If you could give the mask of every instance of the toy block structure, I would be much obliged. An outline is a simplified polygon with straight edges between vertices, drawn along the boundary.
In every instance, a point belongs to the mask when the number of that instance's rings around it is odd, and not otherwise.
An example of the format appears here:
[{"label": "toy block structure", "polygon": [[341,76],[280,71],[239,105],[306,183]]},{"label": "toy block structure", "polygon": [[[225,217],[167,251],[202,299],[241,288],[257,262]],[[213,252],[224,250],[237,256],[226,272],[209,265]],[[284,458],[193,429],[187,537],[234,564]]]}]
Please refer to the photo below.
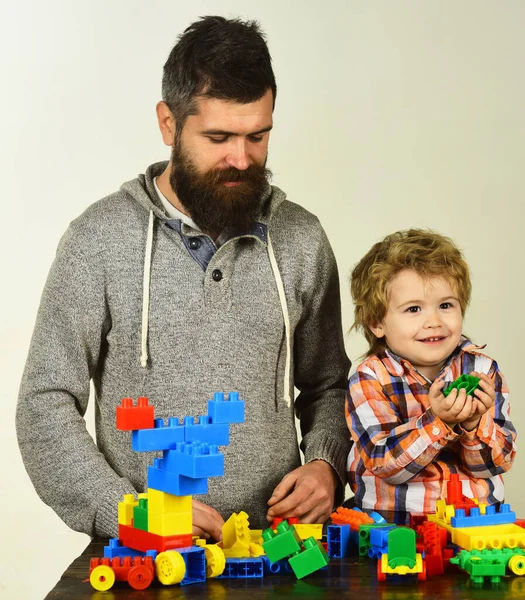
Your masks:
[{"label": "toy block structure", "polygon": [[[139,452],[162,451],[162,458],[155,458],[148,468],[148,489],[136,498],[131,493],[124,496],[118,507],[119,538],[111,540],[104,550],[104,558],[93,564],[90,577],[93,586],[98,590],[110,589],[115,581],[127,580],[132,586],[140,586],[153,579],[153,564],[156,577],[165,585],[193,583],[221,575],[226,565],[223,549],[215,545],[193,544],[192,527],[192,495],[208,491],[208,478],[224,475],[224,456],[217,447],[229,444],[229,428],[231,423],[241,423],[244,419],[244,404],[236,391],[229,394],[216,393],[208,403],[209,414],[198,418],[197,424],[193,417],[185,417],[181,423],[178,418],[169,418],[167,426],[162,419],[155,419],[154,408],[145,397],[140,397],[135,405],[131,398],[124,398],[116,411],[117,429],[131,432],[132,449]],[[246,546],[249,557],[262,551],[252,539],[250,531],[241,540]],[[255,570],[262,573],[262,562]],[[236,539],[234,545],[237,550],[240,542]]]},{"label": "toy block structure", "polygon": [[302,578],[328,565],[329,558],[322,544],[312,536],[303,541],[293,526],[286,521],[282,521],[277,527],[276,532],[271,528],[265,530],[262,535],[263,539],[263,547],[267,557],[271,563],[276,563],[288,557],[288,562],[295,574],[297,578]]},{"label": "toy block structure", "polygon": [[466,550],[462,550],[454,557],[450,559],[450,562],[456,564],[462,569],[470,574],[470,579],[473,584],[483,584],[487,577],[493,585],[499,583],[502,577],[506,574],[507,568],[516,575],[521,576],[525,574],[525,550],[514,548],[504,548],[502,549],[492,549],[476,550],[470,551]]},{"label": "toy block structure", "polygon": [[327,529],[328,551],[328,556],[331,558],[341,558],[349,555],[350,551],[350,525],[347,524],[343,525],[329,525]]},{"label": "toy block structure", "polygon": [[415,531],[407,527],[396,527],[388,532],[388,536],[387,553],[383,554],[378,561],[377,570],[377,578],[380,583],[386,581],[387,575],[404,575],[415,574],[420,581],[426,580],[426,566],[421,554],[416,552],[416,536]]},{"label": "toy block structure", "polygon": [[373,518],[364,512],[354,509],[350,509],[342,507],[338,507],[335,512],[330,515],[332,523],[338,525],[349,524],[351,529],[358,532],[360,527],[363,524],[374,524],[375,522]]}]

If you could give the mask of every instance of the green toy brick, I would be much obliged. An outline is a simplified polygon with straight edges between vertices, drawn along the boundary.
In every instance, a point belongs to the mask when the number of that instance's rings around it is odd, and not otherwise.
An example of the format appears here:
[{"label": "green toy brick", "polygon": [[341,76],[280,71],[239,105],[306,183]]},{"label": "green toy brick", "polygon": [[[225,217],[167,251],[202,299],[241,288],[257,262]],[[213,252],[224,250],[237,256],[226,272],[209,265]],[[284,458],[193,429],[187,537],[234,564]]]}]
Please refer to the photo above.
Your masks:
[{"label": "green toy brick", "polygon": [[277,534],[270,528],[265,530],[262,534],[263,542],[262,546],[269,560],[274,563],[300,551],[302,542],[294,527],[289,525],[287,521],[282,521],[277,527]]},{"label": "green toy brick", "polygon": [[298,579],[302,578],[328,565],[329,561],[329,558],[321,543],[316,540],[311,536],[304,541],[304,550],[291,557],[288,561]]},{"label": "green toy brick", "polygon": [[144,498],[139,499],[139,504],[133,508],[133,524],[134,528],[139,529],[144,531],[148,531],[148,511],[147,507],[148,501]]},{"label": "green toy brick", "polygon": [[475,390],[479,387],[480,378],[466,374],[462,374],[462,375],[449,385],[443,392],[444,397],[448,396],[453,389],[457,389],[459,393],[459,389],[465,389],[467,395],[472,395]]},{"label": "green toy brick", "polygon": [[387,523],[383,524],[373,523],[375,524],[364,524],[360,525],[359,532],[359,545],[358,550],[359,556],[368,556],[368,551],[371,547],[370,538],[370,529],[377,528],[392,527],[392,524]]}]

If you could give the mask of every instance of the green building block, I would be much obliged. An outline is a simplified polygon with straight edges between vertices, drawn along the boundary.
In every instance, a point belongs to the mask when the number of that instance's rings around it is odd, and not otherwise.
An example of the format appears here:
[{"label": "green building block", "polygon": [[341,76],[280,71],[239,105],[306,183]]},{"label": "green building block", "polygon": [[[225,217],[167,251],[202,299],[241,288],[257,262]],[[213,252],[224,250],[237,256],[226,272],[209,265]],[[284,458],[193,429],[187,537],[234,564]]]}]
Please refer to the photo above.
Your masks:
[{"label": "green building block", "polygon": [[416,564],[416,534],[414,530],[407,527],[399,527],[388,532],[388,566],[393,569],[400,566],[407,566],[412,569]]},{"label": "green building block", "polygon": [[478,386],[480,378],[466,374],[462,374],[462,375],[449,385],[443,392],[444,397],[448,396],[453,389],[457,389],[459,393],[459,389],[465,389],[467,395],[472,395],[475,390]]},{"label": "green building block", "polygon": [[270,528],[265,530],[262,534],[263,542],[262,546],[269,560],[273,563],[301,551],[302,540],[297,533],[294,527],[289,525],[287,521],[282,521],[277,527],[277,534]]},{"label": "green building block", "polygon": [[300,579],[328,565],[329,561],[329,558],[321,543],[316,540],[311,536],[304,541],[304,550],[289,558],[289,563],[297,578]]},{"label": "green building block", "polygon": [[359,556],[368,556],[368,551],[371,547],[370,538],[370,529],[374,528],[383,527],[389,527],[393,525],[387,523],[381,524],[373,523],[375,524],[364,524],[360,525],[359,532],[359,541],[358,552]]},{"label": "green building block", "polygon": [[134,528],[146,531],[148,531],[148,516],[147,499],[143,498],[139,499],[138,506],[133,507],[133,524]]}]

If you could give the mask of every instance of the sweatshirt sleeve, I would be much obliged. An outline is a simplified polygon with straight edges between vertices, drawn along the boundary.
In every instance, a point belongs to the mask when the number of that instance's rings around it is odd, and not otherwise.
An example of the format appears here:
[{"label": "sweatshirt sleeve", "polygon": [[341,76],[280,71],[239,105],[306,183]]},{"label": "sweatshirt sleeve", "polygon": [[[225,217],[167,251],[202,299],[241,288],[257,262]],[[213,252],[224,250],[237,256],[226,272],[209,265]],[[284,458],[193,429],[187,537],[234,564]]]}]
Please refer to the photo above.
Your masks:
[{"label": "sweatshirt sleeve", "polygon": [[432,462],[446,445],[458,439],[459,435],[452,430],[428,409],[421,415],[404,421],[372,369],[361,365],[351,378],[349,383],[346,412],[348,425],[360,456],[367,470],[393,485],[405,483],[414,478]]},{"label": "sweatshirt sleeve", "polygon": [[135,493],[132,484],[113,471],[87,431],[84,416],[88,404],[91,378],[96,376],[98,363],[103,359],[104,341],[111,324],[105,300],[104,278],[98,265],[96,278],[92,276],[93,266],[100,259],[100,255],[83,256],[76,248],[70,227],[62,239],[43,292],[20,389],[16,417],[16,426],[19,445],[25,466],[39,496],[73,529],[91,535],[118,537],[117,504],[124,493]]},{"label": "sweatshirt sleeve", "polygon": [[321,459],[329,463],[338,474],[340,481],[335,500],[338,506],[344,499],[344,488],[346,480],[346,463],[351,444],[344,416],[344,400],[350,363],[345,352],[342,332],[339,278],[335,258],[326,235],[319,224],[320,241],[310,249],[314,255],[308,271],[309,286],[303,297],[303,313],[294,335],[294,367],[295,385],[300,392],[295,403],[296,416],[300,421],[302,437],[301,447],[305,457],[305,462]]},{"label": "sweatshirt sleeve", "polygon": [[510,470],[516,453],[516,431],[510,419],[510,409],[508,388],[505,379],[496,362],[493,360],[488,375],[493,378],[495,385],[496,398],[494,406],[482,416],[476,430],[469,432],[465,431],[461,437],[461,451],[464,470],[473,478],[489,478],[503,473]]}]

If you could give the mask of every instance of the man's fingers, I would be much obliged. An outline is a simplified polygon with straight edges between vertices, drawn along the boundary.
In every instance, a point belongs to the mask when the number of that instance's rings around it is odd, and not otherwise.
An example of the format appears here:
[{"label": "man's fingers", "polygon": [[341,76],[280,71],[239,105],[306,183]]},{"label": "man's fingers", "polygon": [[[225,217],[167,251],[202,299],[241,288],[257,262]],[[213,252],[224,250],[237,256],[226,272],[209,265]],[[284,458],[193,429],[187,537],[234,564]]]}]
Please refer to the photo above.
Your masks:
[{"label": "man's fingers", "polygon": [[207,540],[210,536],[218,541],[222,539],[222,528],[224,521],[221,515],[216,510],[209,506],[196,500],[193,500],[193,511],[192,509],[193,527],[194,532],[199,530],[207,534],[206,538]]},{"label": "man's fingers", "polygon": [[271,507],[268,512],[268,517],[275,517],[288,518],[297,515],[296,509],[305,500],[307,495],[304,488],[298,487],[291,493],[282,500]]},{"label": "man's fingers", "polygon": [[290,473],[286,475],[276,487],[272,493],[272,495],[268,501],[268,505],[272,506],[276,504],[288,496],[294,487],[297,480],[296,469]]}]

